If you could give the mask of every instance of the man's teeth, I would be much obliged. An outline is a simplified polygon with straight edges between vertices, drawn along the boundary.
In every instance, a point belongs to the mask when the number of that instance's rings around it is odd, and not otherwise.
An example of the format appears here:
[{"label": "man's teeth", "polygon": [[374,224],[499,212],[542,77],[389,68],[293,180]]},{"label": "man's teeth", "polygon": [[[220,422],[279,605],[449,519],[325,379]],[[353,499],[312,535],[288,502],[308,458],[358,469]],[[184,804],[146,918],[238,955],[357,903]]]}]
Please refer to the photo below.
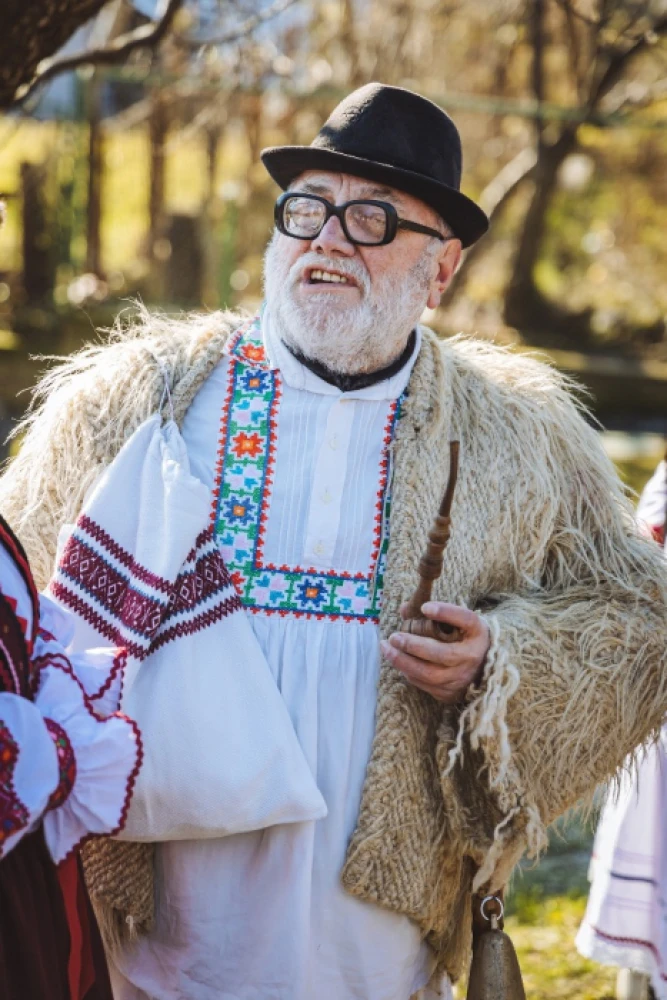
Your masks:
[{"label": "man's teeth", "polygon": [[319,270],[312,270],[310,276],[311,283],[313,281],[321,281],[335,283],[348,283],[348,279],[342,275],[330,272]]}]

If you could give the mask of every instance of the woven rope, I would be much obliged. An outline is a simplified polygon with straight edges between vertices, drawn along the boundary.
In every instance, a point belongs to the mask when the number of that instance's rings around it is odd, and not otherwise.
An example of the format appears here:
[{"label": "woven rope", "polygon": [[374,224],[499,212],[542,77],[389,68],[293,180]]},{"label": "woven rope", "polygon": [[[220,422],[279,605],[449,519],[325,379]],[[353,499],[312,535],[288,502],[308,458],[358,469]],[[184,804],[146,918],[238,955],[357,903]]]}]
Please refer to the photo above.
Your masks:
[{"label": "woven rope", "polygon": [[115,841],[108,838],[95,838],[87,843],[82,850],[82,859],[86,881],[106,947],[112,951],[138,935],[149,932],[154,925],[154,845]]}]

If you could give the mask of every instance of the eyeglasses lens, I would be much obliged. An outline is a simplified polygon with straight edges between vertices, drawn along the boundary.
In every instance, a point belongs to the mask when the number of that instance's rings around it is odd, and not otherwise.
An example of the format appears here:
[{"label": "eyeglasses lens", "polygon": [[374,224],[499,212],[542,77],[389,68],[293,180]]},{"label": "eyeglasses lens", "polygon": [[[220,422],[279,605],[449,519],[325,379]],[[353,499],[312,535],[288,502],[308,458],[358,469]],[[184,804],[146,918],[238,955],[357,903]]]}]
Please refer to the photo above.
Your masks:
[{"label": "eyeglasses lens", "polygon": [[386,212],[380,206],[367,203],[356,203],[347,207],[345,214],[345,220],[348,231],[353,240],[366,244],[381,243],[385,238],[387,227],[387,219]]},{"label": "eyeglasses lens", "polygon": [[286,229],[289,233],[297,237],[315,237],[323,227],[326,217],[326,211],[323,203],[306,197],[297,197],[286,200],[283,211],[283,222]]},{"label": "eyeglasses lens", "polygon": [[[283,207],[283,225],[288,233],[298,238],[313,238],[317,236],[325,224],[327,216],[326,206],[323,202],[303,196],[296,196],[286,200]],[[349,235],[353,241],[368,245],[383,243],[386,234],[388,221],[386,213],[382,207],[370,203],[358,202],[349,205],[345,210],[345,222]]]}]

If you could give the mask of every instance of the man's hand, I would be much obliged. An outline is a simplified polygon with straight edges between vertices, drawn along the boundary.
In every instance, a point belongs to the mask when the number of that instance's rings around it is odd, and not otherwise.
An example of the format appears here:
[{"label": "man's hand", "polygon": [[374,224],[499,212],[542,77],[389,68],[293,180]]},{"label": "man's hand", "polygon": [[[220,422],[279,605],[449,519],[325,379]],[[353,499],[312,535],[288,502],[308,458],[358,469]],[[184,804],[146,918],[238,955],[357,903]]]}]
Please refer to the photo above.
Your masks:
[{"label": "man's hand", "polygon": [[[453,604],[438,602],[428,602],[422,606],[422,612],[426,617],[435,621],[446,622],[458,628],[462,634],[460,641],[448,643],[400,632],[393,633],[388,639],[381,642],[381,648],[385,658],[404,674],[408,681],[445,704],[455,704],[463,698],[469,686],[479,680],[490,642],[488,627],[479,615],[474,612]],[[404,617],[407,605],[403,605],[401,612]]]}]

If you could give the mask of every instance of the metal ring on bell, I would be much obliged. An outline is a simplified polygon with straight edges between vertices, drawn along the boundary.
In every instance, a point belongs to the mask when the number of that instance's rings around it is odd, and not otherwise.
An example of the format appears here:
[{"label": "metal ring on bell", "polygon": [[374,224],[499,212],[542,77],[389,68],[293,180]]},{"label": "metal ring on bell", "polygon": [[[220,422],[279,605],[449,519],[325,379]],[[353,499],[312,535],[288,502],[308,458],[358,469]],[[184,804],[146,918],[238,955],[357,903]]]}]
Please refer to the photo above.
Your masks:
[{"label": "metal ring on bell", "polygon": [[[492,916],[497,916],[497,920],[502,920],[504,916],[504,905],[502,899],[494,895],[487,895],[482,901],[480,905],[480,912],[483,918],[488,921],[492,920]],[[500,909],[499,914],[490,916],[485,912],[486,904],[493,901],[496,902]]]}]

